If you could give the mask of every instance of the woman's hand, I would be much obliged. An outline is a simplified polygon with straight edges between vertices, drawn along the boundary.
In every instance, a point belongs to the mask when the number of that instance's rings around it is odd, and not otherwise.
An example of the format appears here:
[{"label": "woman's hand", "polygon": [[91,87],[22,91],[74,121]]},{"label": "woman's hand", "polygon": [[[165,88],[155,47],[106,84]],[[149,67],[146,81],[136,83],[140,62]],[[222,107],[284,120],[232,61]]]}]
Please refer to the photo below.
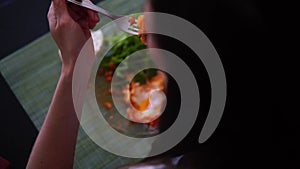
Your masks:
[{"label": "woman's hand", "polygon": [[86,41],[90,38],[91,34],[90,33],[90,29],[93,29],[97,23],[100,19],[97,13],[88,9],[80,7],[76,5],[72,4],[67,4],[66,0],[53,0],[49,9],[48,16],[50,31],[57,45],[61,52],[62,58],[63,68],[73,68],[77,58],[82,48]]}]

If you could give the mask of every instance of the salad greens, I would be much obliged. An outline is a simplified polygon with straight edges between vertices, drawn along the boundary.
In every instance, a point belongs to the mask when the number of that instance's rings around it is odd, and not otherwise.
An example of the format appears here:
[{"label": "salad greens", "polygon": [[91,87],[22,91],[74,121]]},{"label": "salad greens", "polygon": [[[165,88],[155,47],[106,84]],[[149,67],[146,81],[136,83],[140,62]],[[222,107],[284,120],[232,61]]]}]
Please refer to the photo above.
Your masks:
[{"label": "salad greens", "polygon": [[[130,67],[134,67],[135,64],[139,64],[139,62],[142,62],[146,64],[152,62],[151,57],[149,56],[145,56],[142,60],[138,60],[134,62],[126,63],[126,61],[123,61],[127,56],[139,50],[146,49],[146,45],[145,44],[141,42],[140,38],[137,36],[123,37],[122,36],[121,41],[119,36],[114,36],[109,38],[103,39],[108,43],[112,43],[119,40],[107,53],[100,64],[99,68],[101,68],[105,70],[106,71],[114,71],[117,66],[122,62],[122,67],[118,68],[116,75],[121,77],[125,75],[122,73],[122,69],[125,73],[125,70],[130,69]],[[156,69],[147,69],[138,73],[133,79],[134,82],[138,82],[142,84],[144,84],[149,80],[156,75],[157,71]]]}]

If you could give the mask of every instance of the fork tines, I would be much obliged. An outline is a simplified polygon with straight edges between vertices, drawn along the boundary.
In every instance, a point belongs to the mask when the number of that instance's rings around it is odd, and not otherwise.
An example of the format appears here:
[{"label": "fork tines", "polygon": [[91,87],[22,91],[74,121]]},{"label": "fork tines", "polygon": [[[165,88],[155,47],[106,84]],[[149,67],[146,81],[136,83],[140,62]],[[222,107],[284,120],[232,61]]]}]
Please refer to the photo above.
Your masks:
[{"label": "fork tines", "polygon": [[139,29],[137,25],[137,18],[136,20],[135,18],[134,23],[130,24],[128,28],[128,30],[133,31],[138,33],[139,31]]}]

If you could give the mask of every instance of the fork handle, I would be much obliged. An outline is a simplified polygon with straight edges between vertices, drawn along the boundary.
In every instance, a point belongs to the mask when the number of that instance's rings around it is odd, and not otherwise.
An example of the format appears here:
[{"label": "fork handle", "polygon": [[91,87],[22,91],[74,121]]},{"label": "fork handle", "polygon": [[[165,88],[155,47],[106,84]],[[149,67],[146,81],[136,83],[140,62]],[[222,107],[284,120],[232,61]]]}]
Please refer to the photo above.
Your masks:
[{"label": "fork handle", "polygon": [[67,1],[80,6],[87,8],[100,13],[107,16],[108,17],[114,20],[115,19],[117,19],[121,17],[122,16],[119,16],[115,15],[100,7],[92,3],[91,1],[83,0],[80,3],[80,0],[76,1],[78,0],[67,0]]}]

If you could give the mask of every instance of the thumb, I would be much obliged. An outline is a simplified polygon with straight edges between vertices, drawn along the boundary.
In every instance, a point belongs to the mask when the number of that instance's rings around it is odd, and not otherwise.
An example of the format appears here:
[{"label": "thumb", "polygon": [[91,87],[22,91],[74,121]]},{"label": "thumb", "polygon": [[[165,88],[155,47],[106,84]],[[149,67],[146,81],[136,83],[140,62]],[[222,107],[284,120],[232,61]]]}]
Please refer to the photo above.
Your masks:
[{"label": "thumb", "polygon": [[66,0],[52,0],[54,9],[55,10],[55,14],[58,16],[60,16],[64,15],[68,12],[67,7]]}]

